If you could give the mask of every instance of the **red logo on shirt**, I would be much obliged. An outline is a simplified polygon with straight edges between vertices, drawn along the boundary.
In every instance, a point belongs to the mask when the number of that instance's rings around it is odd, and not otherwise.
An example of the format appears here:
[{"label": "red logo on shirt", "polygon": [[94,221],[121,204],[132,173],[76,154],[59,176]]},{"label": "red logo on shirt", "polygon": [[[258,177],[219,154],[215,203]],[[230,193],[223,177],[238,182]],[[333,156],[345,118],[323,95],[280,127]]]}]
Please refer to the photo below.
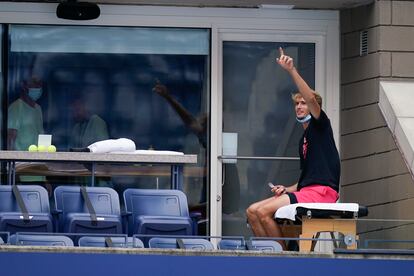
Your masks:
[{"label": "red logo on shirt", "polygon": [[304,137],[302,149],[302,151],[304,159],[306,159],[307,152],[308,148],[308,142],[306,138],[307,137]]}]

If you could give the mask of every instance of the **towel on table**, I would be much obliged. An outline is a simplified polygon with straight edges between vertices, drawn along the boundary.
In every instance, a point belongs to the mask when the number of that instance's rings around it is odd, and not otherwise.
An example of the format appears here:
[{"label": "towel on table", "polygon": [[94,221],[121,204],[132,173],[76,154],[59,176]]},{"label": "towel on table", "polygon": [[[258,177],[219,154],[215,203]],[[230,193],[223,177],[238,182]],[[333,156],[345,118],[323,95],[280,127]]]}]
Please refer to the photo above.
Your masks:
[{"label": "towel on table", "polygon": [[96,153],[120,152],[124,153],[127,152],[134,152],[136,149],[135,143],[131,140],[126,138],[120,138],[118,139],[111,139],[99,141],[92,144],[88,146],[91,152]]}]

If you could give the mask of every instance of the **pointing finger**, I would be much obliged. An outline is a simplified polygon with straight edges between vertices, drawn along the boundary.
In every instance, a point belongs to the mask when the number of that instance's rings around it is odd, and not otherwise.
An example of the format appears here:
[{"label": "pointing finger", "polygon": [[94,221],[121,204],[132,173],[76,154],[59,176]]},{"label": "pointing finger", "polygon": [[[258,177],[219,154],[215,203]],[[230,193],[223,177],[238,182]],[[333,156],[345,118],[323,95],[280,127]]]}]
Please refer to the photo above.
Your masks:
[{"label": "pointing finger", "polygon": [[284,54],[283,48],[281,47],[279,47],[279,50],[280,56],[283,56]]}]

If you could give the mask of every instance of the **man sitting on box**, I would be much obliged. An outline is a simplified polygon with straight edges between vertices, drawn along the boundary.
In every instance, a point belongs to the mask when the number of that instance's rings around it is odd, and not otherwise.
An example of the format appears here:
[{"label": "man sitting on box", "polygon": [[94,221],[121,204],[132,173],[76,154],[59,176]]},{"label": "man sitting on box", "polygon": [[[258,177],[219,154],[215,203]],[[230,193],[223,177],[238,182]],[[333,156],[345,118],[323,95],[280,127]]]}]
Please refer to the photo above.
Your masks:
[{"label": "man sitting on box", "polygon": [[[299,142],[299,150],[301,169],[301,174],[297,183],[288,187],[281,185],[274,185],[270,184],[274,196],[252,204],[248,208],[246,212],[249,223],[255,236],[262,237],[282,237],[281,231],[274,219],[274,213],[280,208],[287,205],[297,203],[333,203],[337,201],[338,196],[340,173],[340,164],[339,155],[334,141],[332,128],[329,120],[325,112],[321,109],[322,103],[322,98],[313,90],[308,85],[299,74],[294,65],[293,59],[289,56],[284,54],[283,48],[280,48],[280,57],[276,60],[278,64],[290,74],[298,89],[298,93],[291,96],[295,106],[296,117],[297,121],[303,125],[304,133]],[[285,248],[285,243],[281,242],[283,248]]]}]

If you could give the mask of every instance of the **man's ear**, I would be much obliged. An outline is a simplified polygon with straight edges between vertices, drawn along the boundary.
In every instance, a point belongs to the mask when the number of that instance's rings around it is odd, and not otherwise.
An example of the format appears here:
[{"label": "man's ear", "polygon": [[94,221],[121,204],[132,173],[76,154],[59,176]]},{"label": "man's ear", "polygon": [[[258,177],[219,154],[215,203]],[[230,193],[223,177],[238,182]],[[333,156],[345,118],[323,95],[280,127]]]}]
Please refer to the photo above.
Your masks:
[{"label": "man's ear", "polygon": [[28,92],[28,86],[26,82],[23,82],[21,86],[21,90],[25,93],[27,94]]}]

